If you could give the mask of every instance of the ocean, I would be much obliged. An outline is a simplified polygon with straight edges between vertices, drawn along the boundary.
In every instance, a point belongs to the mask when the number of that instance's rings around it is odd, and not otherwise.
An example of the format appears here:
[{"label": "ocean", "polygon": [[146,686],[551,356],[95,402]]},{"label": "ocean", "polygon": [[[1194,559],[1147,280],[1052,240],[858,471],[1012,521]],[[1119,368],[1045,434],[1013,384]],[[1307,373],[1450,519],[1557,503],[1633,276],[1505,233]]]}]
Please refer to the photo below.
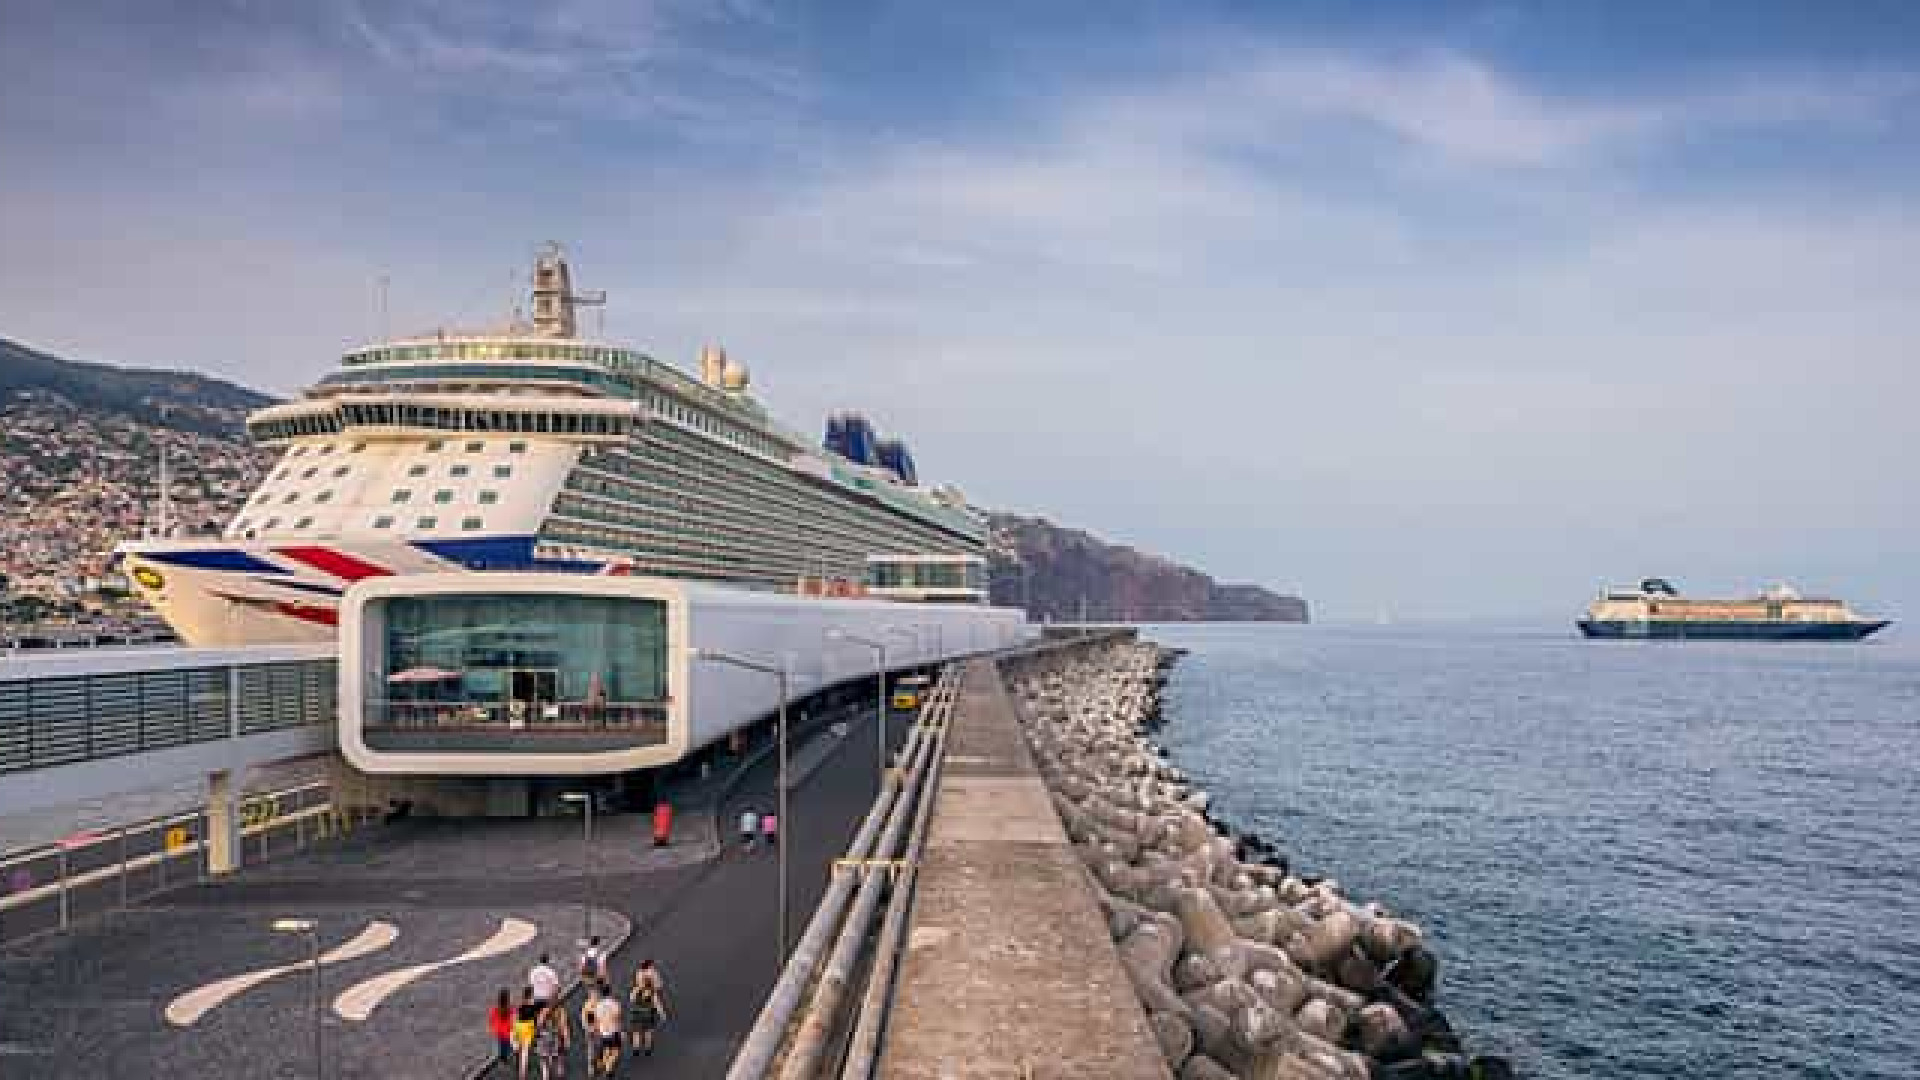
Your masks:
[{"label": "ocean", "polygon": [[1587,642],[1566,629],[1182,625],[1146,627],[1145,637],[1192,650],[1172,671],[1162,741],[1228,820],[1280,844],[1298,871],[1336,878],[1354,900],[1375,900],[1421,924],[1441,959],[1441,1004],[1471,1052],[1508,1054],[1524,1075],[1539,1078],[1920,1078],[1920,640],[1898,632],[1861,644]]}]

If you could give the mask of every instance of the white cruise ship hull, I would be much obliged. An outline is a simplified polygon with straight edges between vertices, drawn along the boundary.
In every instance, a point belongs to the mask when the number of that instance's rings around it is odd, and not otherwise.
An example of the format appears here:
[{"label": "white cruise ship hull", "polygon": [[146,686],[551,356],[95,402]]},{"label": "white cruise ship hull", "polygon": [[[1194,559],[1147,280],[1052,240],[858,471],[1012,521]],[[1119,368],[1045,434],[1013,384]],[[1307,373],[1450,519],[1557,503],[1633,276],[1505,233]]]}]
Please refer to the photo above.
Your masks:
[{"label": "white cruise ship hull", "polygon": [[535,558],[532,536],[499,536],[452,540],[239,542],[226,540],[130,542],[119,547],[131,585],[189,646],[215,647],[333,641],[342,593],[356,581],[399,575],[494,570],[600,573],[605,564]]}]

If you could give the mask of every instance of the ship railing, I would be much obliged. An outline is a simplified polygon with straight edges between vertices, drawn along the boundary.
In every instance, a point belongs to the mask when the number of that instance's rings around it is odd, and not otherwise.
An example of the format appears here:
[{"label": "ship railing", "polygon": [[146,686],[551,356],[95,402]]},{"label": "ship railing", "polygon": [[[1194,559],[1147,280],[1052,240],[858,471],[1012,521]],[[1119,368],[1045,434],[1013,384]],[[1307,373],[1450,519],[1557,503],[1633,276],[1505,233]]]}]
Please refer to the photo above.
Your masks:
[{"label": "ship railing", "polygon": [[364,727],[409,730],[474,730],[498,732],[557,733],[666,728],[670,703],[664,700],[636,701],[565,700],[552,702],[492,702],[438,701],[371,697],[365,700]]}]

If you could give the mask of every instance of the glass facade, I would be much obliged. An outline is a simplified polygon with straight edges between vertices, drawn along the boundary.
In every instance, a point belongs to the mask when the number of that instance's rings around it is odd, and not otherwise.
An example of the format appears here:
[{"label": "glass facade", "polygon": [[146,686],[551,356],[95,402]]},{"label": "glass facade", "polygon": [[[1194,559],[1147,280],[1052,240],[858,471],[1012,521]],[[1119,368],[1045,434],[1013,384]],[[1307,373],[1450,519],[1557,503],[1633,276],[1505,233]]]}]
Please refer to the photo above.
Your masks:
[{"label": "glass facade", "polygon": [[459,594],[393,598],[384,602],[386,685],[368,687],[370,721],[409,726],[606,727],[649,723],[660,716],[667,693],[665,604],[659,600],[552,594]]},{"label": "glass facade", "polygon": [[927,589],[980,591],[986,588],[986,576],[984,564],[977,562],[928,561],[924,562],[909,561],[883,562],[875,561],[868,566],[867,585],[882,589]]}]

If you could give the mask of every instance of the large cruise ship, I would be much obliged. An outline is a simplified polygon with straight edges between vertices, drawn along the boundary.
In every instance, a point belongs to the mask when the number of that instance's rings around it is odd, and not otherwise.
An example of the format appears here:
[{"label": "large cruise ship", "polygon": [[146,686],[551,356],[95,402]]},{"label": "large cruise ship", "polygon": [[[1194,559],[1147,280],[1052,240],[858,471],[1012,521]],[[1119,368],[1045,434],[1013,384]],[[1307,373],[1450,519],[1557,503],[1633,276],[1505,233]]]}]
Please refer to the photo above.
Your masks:
[{"label": "large cruise ship", "polygon": [[551,247],[535,261],[530,318],[489,334],[439,334],[358,348],[298,400],[262,409],[248,419],[251,438],[285,452],[220,537],[154,539],[121,545],[129,581],[188,644],[229,645],[330,639],[343,593],[353,582],[382,576],[459,571],[545,571],[696,579],[776,592],[978,603],[985,601],[984,522],[952,488],[922,486],[905,445],[876,437],[862,416],[832,417],[825,446],[779,424],[754,397],[747,369],[717,348],[703,349],[696,377],[641,352],[579,337],[576,305],[604,298],[574,293],[568,263]]},{"label": "large cruise ship", "polygon": [[1747,600],[1699,600],[1683,597],[1667,579],[1649,578],[1633,589],[1604,590],[1577,625],[1588,638],[1803,640],[1861,640],[1888,625],[1888,621],[1862,617],[1839,599],[1803,596],[1788,586],[1775,587]]}]

